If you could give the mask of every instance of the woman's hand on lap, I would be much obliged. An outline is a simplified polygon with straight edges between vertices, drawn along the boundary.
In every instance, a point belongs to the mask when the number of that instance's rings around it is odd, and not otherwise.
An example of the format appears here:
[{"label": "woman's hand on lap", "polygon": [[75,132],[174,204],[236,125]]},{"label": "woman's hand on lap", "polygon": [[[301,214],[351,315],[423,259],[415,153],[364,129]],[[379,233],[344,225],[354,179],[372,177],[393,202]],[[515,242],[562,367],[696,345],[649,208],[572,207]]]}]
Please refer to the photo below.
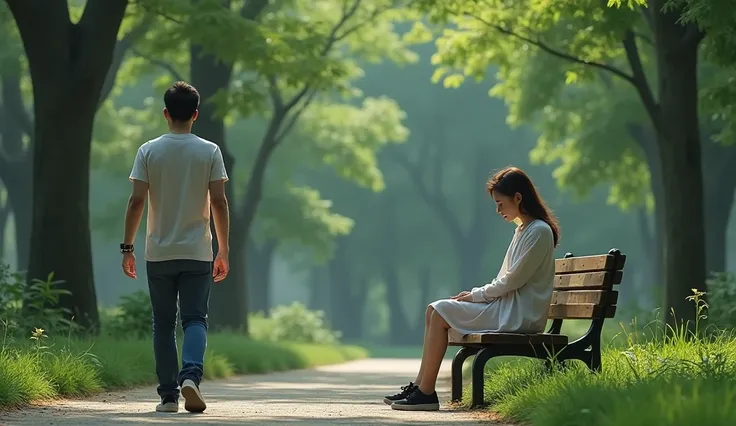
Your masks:
[{"label": "woman's hand on lap", "polygon": [[453,296],[449,299],[455,300],[459,300],[464,297],[470,295],[470,292],[468,291],[463,291],[458,294],[459,295]]},{"label": "woman's hand on lap", "polygon": [[458,294],[458,295],[451,297],[452,300],[463,301],[472,302],[472,297],[471,292],[467,291],[463,291]]}]

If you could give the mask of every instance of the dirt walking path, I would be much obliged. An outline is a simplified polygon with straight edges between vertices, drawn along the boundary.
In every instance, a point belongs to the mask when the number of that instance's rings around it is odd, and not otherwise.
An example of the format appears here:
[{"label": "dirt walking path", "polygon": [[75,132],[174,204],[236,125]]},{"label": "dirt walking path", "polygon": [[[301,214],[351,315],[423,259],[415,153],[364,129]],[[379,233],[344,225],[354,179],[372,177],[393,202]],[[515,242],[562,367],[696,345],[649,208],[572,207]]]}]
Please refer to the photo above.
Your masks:
[{"label": "dirt walking path", "polygon": [[183,400],[179,414],[164,414],[153,411],[158,400],[154,386],[122,392],[104,393],[89,399],[57,401],[45,406],[35,406],[21,411],[0,413],[0,425],[62,425],[91,426],[169,424],[223,425],[281,425],[298,422],[310,425],[414,425],[425,424],[448,425],[471,425],[488,424],[487,416],[481,412],[453,411],[446,406],[449,395],[449,360],[443,364],[438,391],[442,405],[440,412],[404,412],[393,410],[382,402],[382,396],[396,391],[400,385],[412,380],[420,361],[411,359],[368,359],[309,370],[303,370],[262,375],[241,376],[219,381],[205,381],[201,388],[208,405],[206,413],[193,415],[183,410]]}]

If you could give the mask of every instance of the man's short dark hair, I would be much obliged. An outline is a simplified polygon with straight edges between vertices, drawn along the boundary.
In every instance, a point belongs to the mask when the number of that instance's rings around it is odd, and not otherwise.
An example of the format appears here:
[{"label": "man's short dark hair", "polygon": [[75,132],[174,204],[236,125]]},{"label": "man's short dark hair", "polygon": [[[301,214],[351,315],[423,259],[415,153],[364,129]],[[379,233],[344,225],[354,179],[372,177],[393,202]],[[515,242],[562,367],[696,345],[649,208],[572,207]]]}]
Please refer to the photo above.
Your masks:
[{"label": "man's short dark hair", "polygon": [[168,111],[169,115],[173,121],[185,122],[191,119],[196,111],[200,101],[200,97],[198,91],[191,85],[182,81],[178,81],[171,86],[164,94],[164,100],[165,106]]}]

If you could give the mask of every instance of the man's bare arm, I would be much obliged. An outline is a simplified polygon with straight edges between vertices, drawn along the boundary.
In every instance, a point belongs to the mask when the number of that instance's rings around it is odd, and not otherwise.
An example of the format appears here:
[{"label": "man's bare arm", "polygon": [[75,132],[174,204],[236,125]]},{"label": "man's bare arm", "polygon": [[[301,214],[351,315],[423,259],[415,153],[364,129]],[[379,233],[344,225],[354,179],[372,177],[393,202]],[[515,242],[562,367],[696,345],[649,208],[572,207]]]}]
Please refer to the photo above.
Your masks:
[{"label": "man's bare arm", "polygon": [[209,182],[209,187],[211,207],[219,250],[217,254],[227,256],[229,253],[229,210],[228,201],[225,192],[225,180],[218,180]]},{"label": "man's bare arm", "polygon": [[125,227],[123,244],[132,245],[133,243],[142,218],[149,187],[148,183],[140,180],[133,180],[133,185],[131,194],[128,202],[125,219]]}]

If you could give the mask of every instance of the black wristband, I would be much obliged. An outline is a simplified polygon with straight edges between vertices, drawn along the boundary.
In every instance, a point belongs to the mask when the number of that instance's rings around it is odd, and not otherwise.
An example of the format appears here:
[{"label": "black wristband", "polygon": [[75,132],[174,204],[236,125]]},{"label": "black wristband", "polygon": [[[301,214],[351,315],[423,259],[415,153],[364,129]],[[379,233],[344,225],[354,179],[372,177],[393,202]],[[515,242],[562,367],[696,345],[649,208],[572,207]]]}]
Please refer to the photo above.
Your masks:
[{"label": "black wristband", "polygon": [[122,243],[120,245],[120,249],[121,253],[133,253],[134,251],[134,247],[131,243],[131,245],[127,245]]}]

